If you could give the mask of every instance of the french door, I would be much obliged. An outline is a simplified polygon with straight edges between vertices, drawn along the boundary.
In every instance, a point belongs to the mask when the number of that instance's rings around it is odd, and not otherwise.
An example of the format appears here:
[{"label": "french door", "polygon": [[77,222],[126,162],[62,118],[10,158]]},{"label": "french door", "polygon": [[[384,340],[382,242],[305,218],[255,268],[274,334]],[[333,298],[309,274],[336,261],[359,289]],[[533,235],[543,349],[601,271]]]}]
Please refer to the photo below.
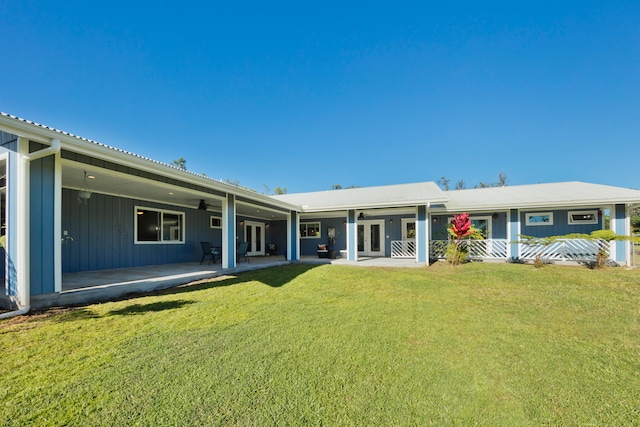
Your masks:
[{"label": "french door", "polygon": [[384,226],[385,222],[382,218],[381,220],[364,220],[358,221],[357,232],[358,254],[364,256],[385,256],[385,249]]},{"label": "french door", "polygon": [[254,256],[265,255],[264,241],[265,239],[265,224],[259,222],[245,221],[244,227],[244,231],[245,241],[248,242],[247,256]]}]

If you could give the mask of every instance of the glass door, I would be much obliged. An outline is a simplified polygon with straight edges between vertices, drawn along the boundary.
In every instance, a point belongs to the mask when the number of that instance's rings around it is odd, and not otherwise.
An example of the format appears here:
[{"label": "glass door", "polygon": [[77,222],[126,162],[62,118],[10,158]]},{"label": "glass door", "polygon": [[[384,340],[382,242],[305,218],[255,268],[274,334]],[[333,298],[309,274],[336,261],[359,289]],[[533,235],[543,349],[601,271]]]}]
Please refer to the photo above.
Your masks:
[{"label": "glass door", "polygon": [[366,256],[385,256],[384,224],[384,220],[363,220],[358,222],[358,234],[357,238],[359,255]]},{"label": "glass door", "polygon": [[245,237],[245,241],[248,242],[247,256],[259,256],[265,254],[264,246],[265,232],[265,228],[264,223],[245,221],[244,233]]}]

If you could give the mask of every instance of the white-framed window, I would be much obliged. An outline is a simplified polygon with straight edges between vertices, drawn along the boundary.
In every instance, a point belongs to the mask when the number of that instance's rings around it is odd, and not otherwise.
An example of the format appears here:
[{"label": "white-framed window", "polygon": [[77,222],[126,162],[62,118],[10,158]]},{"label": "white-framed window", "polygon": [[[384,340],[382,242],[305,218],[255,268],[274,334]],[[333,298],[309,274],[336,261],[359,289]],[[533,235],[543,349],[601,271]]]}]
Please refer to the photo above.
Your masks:
[{"label": "white-framed window", "polygon": [[321,238],[321,226],[320,222],[307,222],[305,223],[300,223],[300,238]]},{"label": "white-framed window", "polygon": [[184,243],[185,217],[183,212],[172,211],[159,209],[136,206],[134,210],[135,214],[134,225],[135,223],[135,244],[175,244]]},{"label": "white-framed window", "polygon": [[218,229],[222,228],[222,218],[214,216],[210,216],[210,228],[214,228]]},{"label": "white-framed window", "polygon": [[568,212],[568,225],[589,224],[598,224],[598,210],[591,210],[589,211],[572,211]]},{"label": "white-framed window", "polygon": [[534,213],[525,213],[525,224],[528,226],[540,226],[553,225],[553,212],[536,212]]}]

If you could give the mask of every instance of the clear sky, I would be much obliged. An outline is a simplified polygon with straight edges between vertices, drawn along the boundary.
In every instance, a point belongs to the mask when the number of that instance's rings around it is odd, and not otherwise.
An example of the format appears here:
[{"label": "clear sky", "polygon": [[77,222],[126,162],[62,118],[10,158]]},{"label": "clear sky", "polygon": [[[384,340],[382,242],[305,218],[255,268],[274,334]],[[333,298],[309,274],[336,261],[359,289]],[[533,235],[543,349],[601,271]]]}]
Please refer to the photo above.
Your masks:
[{"label": "clear sky", "polygon": [[333,184],[367,186],[438,180],[443,175],[454,183],[463,179],[469,188],[480,182],[496,182],[501,171],[506,173],[509,185],[576,180],[640,189],[640,1],[434,2],[237,1],[181,2],[0,0],[0,110],[167,163],[183,156],[189,170],[215,178],[235,180],[260,192],[285,186],[289,193],[331,189]]}]

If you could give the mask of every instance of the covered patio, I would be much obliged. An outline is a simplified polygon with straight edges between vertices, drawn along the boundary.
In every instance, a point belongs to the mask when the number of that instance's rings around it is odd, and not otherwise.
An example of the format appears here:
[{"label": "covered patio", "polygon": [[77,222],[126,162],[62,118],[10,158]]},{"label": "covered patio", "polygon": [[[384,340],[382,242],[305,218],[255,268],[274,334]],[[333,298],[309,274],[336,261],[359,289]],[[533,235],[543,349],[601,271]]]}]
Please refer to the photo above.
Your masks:
[{"label": "covered patio", "polygon": [[424,264],[417,263],[412,259],[396,259],[381,257],[362,257],[355,261],[349,261],[344,258],[333,259],[319,258],[315,256],[304,256],[298,261],[288,261],[282,256],[266,256],[262,257],[251,257],[249,263],[241,262],[231,269],[222,269],[220,263],[202,263],[194,262],[80,272],[63,274],[62,281],[63,290],[56,294],[34,295],[31,304],[36,308],[82,304],[119,298],[129,294],[149,292],[223,276],[235,275],[244,272],[296,263],[347,265],[351,266],[376,267],[412,268],[424,267]]}]

